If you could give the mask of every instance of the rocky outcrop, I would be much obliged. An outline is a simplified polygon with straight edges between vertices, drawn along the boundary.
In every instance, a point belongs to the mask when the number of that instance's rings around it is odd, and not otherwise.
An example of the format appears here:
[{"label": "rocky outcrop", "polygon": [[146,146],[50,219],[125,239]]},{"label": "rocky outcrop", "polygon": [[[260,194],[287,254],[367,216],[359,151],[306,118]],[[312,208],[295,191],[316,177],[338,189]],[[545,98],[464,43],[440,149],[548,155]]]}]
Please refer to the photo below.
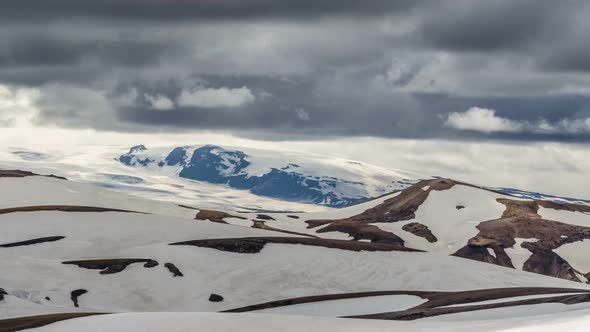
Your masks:
[{"label": "rocky outcrop", "polygon": [[[421,181],[410,187],[404,190],[397,195],[384,201],[384,202],[359,214],[346,218],[334,220],[307,220],[308,228],[324,227],[318,230],[317,233],[332,232],[340,232],[348,234],[356,240],[368,239],[373,242],[386,243],[391,243],[403,245],[404,241],[398,236],[390,232],[386,232],[375,226],[367,224],[376,223],[391,223],[415,218],[415,213],[428,197],[430,192],[451,189],[457,182],[447,179],[434,179]],[[431,234],[430,239],[435,239],[434,235]]]},{"label": "rocky outcrop", "polygon": [[[564,259],[557,254],[553,250],[565,244],[590,239],[590,227],[575,225],[544,219],[537,213],[540,203],[536,201],[523,201],[500,198],[496,200],[506,206],[501,218],[482,222],[477,227],[479,233],[468,241],[467,245],[452,255],[514,268],[509,256],[505,252],[505,248],[512,248],[517,245],[516,238],[535,239],[535,242],[525,242],[520,245],[532,253],[529,259],[524,263],[523,270],[574,281],[583,281],[578,277],[584,273],[579,272]],[[488,248],[495,253],[495,258],[489,253]]]},{"label": "rocky outcrop", "polygon": [[173,277],[182,277],[184,276],[182,272],[172,263],[165,263],[164,266],[165,267],[173,274]]},{"label": "rocky outcrop", "polygon": [[0,244],[0,248],[8,248],[15,247],[24,246],[42,243],[49,242],[54,242],[66,238],[63,236],[50,236],[48,237],[44,237],[27,240],[23,241],[4,244]]},{"label": "rocky outcrop", "polygon": [[122,271],[132,264],[139,263],[143,263],[145,268],[151,268],[157,266],[158,262],[154,260],[150,259],[141,259],[129,258],[127,259],[105,259],[85,260],[71,261],[63,262],[62,264],[72,265],[76,265],[81,268],[90,269],[94,269],[103,270],[98,273],[103,274],[113,274],[118,273]]},{"label": "rocky outcrop", "polygon": [[426,239],[428,242],[433,243],[439,241],[436,237],[427,226],[417,222],[413,222],[407,224],[402,227],[402,230],[409,232],[415,235]]},{"label": "rocky outcrop", "polygon": [[77,289],[71,292],[71,299],[75,307],[79,307],[78,298],[82,295],[88,293],[88,291],[84,289]]},{"label": "rocky outcrop", "polygon": [[169,245],[188,245],[213,249],[237,253],[248,254],[258,253],[264,248],[267,243],[280,244],[296,244],[345,250],[356,251],[419,251],[394,244],[361,242],[355,241],[328,239],[297,237],[248,237],[246,238],[205,239],[172,243]]}]

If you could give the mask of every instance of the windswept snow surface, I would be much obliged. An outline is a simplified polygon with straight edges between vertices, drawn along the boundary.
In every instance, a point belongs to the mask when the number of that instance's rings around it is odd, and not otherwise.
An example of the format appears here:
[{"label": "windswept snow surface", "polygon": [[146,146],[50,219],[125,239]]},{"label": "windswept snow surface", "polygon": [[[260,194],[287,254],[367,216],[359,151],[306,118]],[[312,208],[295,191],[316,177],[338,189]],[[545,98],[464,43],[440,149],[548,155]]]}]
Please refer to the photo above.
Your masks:
[{"label": "windswept snow surface", "polygon": [[[115,331],[138,332],[158,332],[162,331],[177,332],[205,331],[212,332],[240,331],[245,332],[266,332],[277,331],[294,332],[307,331],[311,332],[338,331],[346,332],[359,331],[385,332],[396,331],[412,331],[469,332],[473,331],[484,332],[542,332],[586,332],[590,322],[590,310],[586,309],[568,312],[546,313],[532,317],[521,314],[530,309],[525,306],[520,308],[494,309],[489,311],[511,310],[514,314],[523,316],[518,317],[494,319],[491,315],[487,317],[470,313],[462,314],[466,319],[462,321],[450,321],[437,317],[416,321],[384,321],[302,316],[290,316],[255,314],[186,313],[131,313],[97,316],[73,319],[30,330],[32,332],[76,332],[81,331],[90,332]],[[549,309],[555,309],[557,305],[545,305]]]}]

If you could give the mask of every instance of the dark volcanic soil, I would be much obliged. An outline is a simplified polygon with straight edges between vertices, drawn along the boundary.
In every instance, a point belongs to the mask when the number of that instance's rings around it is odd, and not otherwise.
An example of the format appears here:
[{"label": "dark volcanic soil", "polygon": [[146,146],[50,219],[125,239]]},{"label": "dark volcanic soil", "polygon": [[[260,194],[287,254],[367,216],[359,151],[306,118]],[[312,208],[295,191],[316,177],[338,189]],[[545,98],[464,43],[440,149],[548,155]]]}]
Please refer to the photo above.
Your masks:
[{"label": "dark volcanic soil", "polygon": [[267,243],[284,244],[296,244],[330,248],[354,251],[419,251],[394,244],[359,242],[355,241],[328,239],[313,238],[293,237],[248,237],[246,238],[206,239],[173,243],[169,245],[189,245],[208,248],[237,253],[259,253]]},{"label": "dark volcanic soil", "polygon": [[79,307],[78,300],[79,297],[84,294],[88,293],[88,291],[84,289],[76,289],[71,292],[71,299],[75,307]]},{"label": "dark volcanic soil", "polygon": [[182,277],[184,276],[182,272],[172,263],[165,263],[164,266],[165,267],[173,274],[173,277]]},{"label": "dark volcanic soil", "polygon": [[59,179],[64,180],[68,180],[64,177],[56,176],[52,174],[50,175],[42,175],[27,171],[17,170],[0,170],[0,178],[5,177],[15,177],[19,178],[31,176],[41,176]]},{"label": "dark volcanic soil", "polygon": [[[590,302],[590,293],[587,289],[522,287],[504,288],[449,292],[411,291],[405,291],[401,290],[335,294],[311,296],[279,300],[237,308],[224,311],[239,313],[299,304],[335,300],[378,296],[391,295],[413,295],[429,300],[422,304],[406,310],[394,312],[386,312],[387,308],[383,308],[384,312],[366,315],[352,316],[348,318],[363,318],[397,320],[410,320],[447,314],[528,304],[547,303],[559,303],[570,304],[586,302]],[[553,294],[566,294],[568,293],[585,293],[583,294],[561,295],[529,300],[511,301],[510,298],[519,296]],[[478,302],[505,298],[505,302],[486,305],[474,304]],[[470,305],[451,307],[447,306],[474,303]]]},{"label": "dark volcanic soil", "polygon": [[148,214],[141,212],[109,208],[98,207],[84,206],[57,205],[41,205],[39,206],[29,206],[8,208],[0,209],[0,214],[3,214],[19,212],[51,211],[70,212],[118,212],[135,213]]},{"label": "dark volcanic soil", "polygon": [[96,315],[102,315],[106,313],[62,313],[60,314],[54,314],[24,317],[0,320],[0,332],[12,332],[19,331],[36,328],[48,325],[53,323],[70,319],[78,318]]},{"label": "dark volcanic soil", "polygon": [[128,266],[132,264],[139,263],[144,263],[144,268],[151,268],[157,266],[158,262],[154,260],[150,259],[141,259],[130,258],[126,259],[102,259],[88,260],[70,261],[64,262],[61,264],[76,265],[81,268],[90,269],[95,269],[102,270],[99,274],[111,274],[118,273],[124,270]]},{"label": "dark volcanic soil", "polygon": [[66,238],[63,236],[50,236],[48,237],[43,237],[17,242],[5,244],[1,244],[0,247],[5,248],[24,246],[42,243],[49,242],[54,242]]}]

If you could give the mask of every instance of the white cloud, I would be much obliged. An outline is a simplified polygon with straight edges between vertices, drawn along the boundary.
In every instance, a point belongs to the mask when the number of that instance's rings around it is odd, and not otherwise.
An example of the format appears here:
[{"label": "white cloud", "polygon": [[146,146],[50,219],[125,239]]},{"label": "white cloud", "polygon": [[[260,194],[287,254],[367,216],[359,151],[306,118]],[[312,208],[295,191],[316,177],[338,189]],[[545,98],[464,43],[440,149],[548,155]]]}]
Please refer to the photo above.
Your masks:
[{"label": "white cloud", "polygon": [[546,120],[541,118],[534,122],[513,120],[497,116],[496,110],[476,107],[472,107],[464,112],[454,112],[447,115],[445,119],[444,125],[451,128],[462,130],[469,130],[487,133],[498,132],[516,132],[540,134],[571,134],[590,133],[590,118],[568,119],[563,119],[555,123],[550,123]]},{"label": "white cloud", "polygon": [[217,88],[199,88],[195,90],[184,90],[178,98],[177,101],[180,106],[190,106],[208,108],[232,108],[239,107],[252,102],[256,99],[250,89],[244,86],[240,88],[229,88],[225,87]]},{"label": "white cloud", "polygon": [[12,127],[29,126],[38,112],[35,104],[39,97],[39,90],[32,88],[16,88],[0,84],[0,127]]},{"label": "white cloud", "polygon": [[146,94],[144,95],[147,101],[151,104],[154,109],[161,110],[170,110],[174,108],[174,102],[167,97],[162,95],[157,95],[153,96]]},{"label": "white cloud", "polygon": [[308,121],[310,120],[310,116],[309,116],[308,112],[306,112],[303,108],[299,108],[297,109],[296,110],[297,116],[298,116],[300,120],[304,121]]},{"label": "white cloud", "polygon": [[486,133],[497,132],[518,132],[522,131],[524,127],[522,123],[505,118],[503,118],[495,115],[496,111],[492,109],[481,108],[477,107],[472,107],[464,112],[454,112],[449,114],[445,122],[445,126],[461,130],[472,130]]}]

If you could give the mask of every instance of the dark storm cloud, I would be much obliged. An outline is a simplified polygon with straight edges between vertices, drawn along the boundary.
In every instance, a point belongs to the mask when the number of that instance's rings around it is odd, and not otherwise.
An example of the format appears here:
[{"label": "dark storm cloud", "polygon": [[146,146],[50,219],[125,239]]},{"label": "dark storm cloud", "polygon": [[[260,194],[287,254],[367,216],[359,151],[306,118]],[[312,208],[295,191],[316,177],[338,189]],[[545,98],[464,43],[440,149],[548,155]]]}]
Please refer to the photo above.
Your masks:
[{"label": "dark storm cloud", "polygon": [[99,0],[89,1],[67,0],[8,0],[3,2],[0,17],[7,19],[38,18],[58,19],[75,17],[87,17],[158,20],[197,19],[241,19],[261,17],[313,17],[334,14],[350,14],[357,15],[378,14],[410,8],[416,5],[419,1],[409,0],[373,0],[369,1],[349,0],[334,1],[330,0],[285,0],[281,1],[271,0],[142,0]]},{"label": "dark storm cloud", "polygon": [[[0,2],[0,84],[39,88],[37,123],[71,127],[126,131],[217,129],[270,137],[306,137],[359,135],[387,137],[590,141],[588,131],[576,123],[590,117],[590,55],[584,32],[590,27],[589,6],[585,1],[556,1],[460,0],[445,2],[421,1],[335,1],[215,0],[199,1],[177,0],[102,0],[94,1],[62,0]],[[447,114],[467,111],[473,107],[492,109],[498,117],[519,123],[546,123],[552,131],[480,132],[449,127],[444,124]]]},{"label": "dark storm cloud", "polygon": [[481,1],[463,2],[463,5],[450,6],[444,3],[440,3],[427,14],[420,29],[420,33],[426,42],[434,47],[450,50],[467,51],[522,50],[529,44],[542,37],[546,29],[557,23],[563,24],[563,22],[557,22],[555,16],[561,16],[563,3],[551,1],[524,1]]}]

